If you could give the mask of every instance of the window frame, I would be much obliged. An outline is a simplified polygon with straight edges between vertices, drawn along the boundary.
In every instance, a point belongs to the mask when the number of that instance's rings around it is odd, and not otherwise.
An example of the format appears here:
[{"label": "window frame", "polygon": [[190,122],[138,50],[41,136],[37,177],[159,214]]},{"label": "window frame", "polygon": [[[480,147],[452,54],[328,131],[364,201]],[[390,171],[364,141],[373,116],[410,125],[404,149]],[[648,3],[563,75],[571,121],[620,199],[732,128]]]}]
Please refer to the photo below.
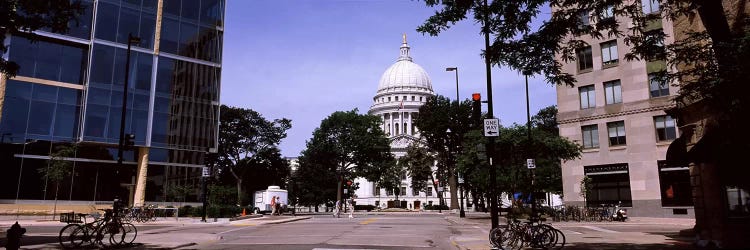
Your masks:
[{"label": "window frame", "polygon": [[658,98],[668,96],[670,95],[669,85],[667,82],[659,83],[658,79],[656,79],[655,74],[651,73],[652,74],[648,74],[649,92],[649,97],[652,98]]},{"label": "window frame", "polygon": [[[601,43],[600,42],[600,46],[602,65],[604,66],[608,66],[617,65],[619,62],[619,57],[617,40],[613,40]],[[608,60],[605,60],[605,54],[608,58]],[[606,49],[606,54],[605,52]]]},{"label": "window frame", "polygon": [[618,79],[619,80],[614,80],[605,82],[603,83],[604,87],[605,95],[605,104],[607,105],[618,104],[622,103],[622,86],[620,80]]},{"label": "window frame", "polygon": [[[607,132],[609,144],[611,146],[625,146],[627,142],[626,130],[624,120],[619,121],[611,122],[607,122]],[[614,138],[612,135],[612,129],[614,129]],[[622,132],[622,134],[619,133]]]},{"label": "window frame", "polygon": [[593,70],[593,51],[591,46],[587,46],[576,50],[577,70],[578,68],[579,73],[584,73]]},{"label": "window frame", "polygon": [[[657,142],[664,141],[672,141],[678,137],[677,128],[675,119],[668,115],[662,115],[660,116],[653,116],[654,122],[655,135]],[[672,124],[671,128],[673,137],[674,138],[670,138],[670,132],[669,134],[670,127],[668,126],[670,119]],[[660,129],[664,129],[664,137],[663,139],[659,131]],[[663,124],[664,128],[659,128],[659,124]],[[660,122],[659,119],[664,119]]]},{"label": "window frame", "polygon": [[[592,83],[592,85],[588,85],[579,87],[579,101],[580,105],[579,106],[581,110],[595,108],[596,106],[596,96],[595,87]],[[583,96],[584,92],[586,95],[586,106],[584,106],[583,100]]]},{"label": "window frame", "polygon": [[[598,128],[598,124],[590,124],[592,125],[587,125],[581,126],[582,138],[582,145],[584,149],[590,149],[599,148],[599,141],[598,134],[599,136]],[[591,141],[591,143],[587,143],[586,138],[586,133],[588,133]],[[589,144],[591,145],[586,145]]]}]

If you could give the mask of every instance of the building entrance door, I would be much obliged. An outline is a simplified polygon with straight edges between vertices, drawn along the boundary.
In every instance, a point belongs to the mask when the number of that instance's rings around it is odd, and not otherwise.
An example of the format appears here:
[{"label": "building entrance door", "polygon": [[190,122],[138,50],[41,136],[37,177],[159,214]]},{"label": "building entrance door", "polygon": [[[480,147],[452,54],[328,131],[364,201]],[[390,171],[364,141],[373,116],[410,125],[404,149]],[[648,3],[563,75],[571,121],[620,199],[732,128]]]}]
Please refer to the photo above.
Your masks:
[{"label": "building entrance door", "polygon": [[418,201],[414,201],[414,205],[413,206],[415,210],[419,210],[420,208],[420,201],[416,200]]}]

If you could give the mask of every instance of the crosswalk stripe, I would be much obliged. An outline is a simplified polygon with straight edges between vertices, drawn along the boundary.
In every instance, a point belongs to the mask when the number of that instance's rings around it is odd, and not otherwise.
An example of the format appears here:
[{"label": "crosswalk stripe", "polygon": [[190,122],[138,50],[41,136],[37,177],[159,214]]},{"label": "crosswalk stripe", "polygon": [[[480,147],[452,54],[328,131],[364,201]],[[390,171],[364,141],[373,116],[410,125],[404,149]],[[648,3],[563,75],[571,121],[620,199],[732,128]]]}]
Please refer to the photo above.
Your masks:
[{"label": "crosswalk stripe", "polygon": [[619,232],[611,230],[600,228],[601,227],[591,226],[582,226],[580,227],[585,228],[601,232],[610,233],[617,233]]}]

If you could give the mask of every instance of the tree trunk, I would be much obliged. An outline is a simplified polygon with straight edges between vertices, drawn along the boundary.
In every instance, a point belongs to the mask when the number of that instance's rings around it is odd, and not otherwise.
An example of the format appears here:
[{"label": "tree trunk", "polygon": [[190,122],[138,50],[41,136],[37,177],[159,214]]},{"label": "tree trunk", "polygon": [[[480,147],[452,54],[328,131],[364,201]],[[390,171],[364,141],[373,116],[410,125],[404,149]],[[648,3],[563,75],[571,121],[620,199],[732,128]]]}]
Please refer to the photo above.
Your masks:
[{"label": "tree trunk", "polygon": [[52,218],[53,222],[55,220],[56,212],[56,207],[58,198],[59,182],[60,181],[56,182],[55,199],[53,207],[53,216]]},{"label": "tree trunk", "polygon": [[456,171],[450,171],[450,174],[448,182],[449,182],[451,198],[450,199],[450,208],[453,209],[459,209],[458,197],[457,178],[455,172]]},{"label": "tree trunk", "polygon": [[242,204],[242,180],[241,178],[237,178],[236,180],[237,184],[236,183],[237,187],[238,196],[237,199],[237,203],[240,207]]}]

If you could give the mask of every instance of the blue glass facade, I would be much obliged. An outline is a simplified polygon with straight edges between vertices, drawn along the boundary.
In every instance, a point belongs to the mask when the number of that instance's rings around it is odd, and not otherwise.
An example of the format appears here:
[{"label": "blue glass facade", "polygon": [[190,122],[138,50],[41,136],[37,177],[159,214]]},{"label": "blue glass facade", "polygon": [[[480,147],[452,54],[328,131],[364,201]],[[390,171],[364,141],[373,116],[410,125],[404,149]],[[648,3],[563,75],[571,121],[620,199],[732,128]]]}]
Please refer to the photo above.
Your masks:
[{"label": "blue glass facade", "polygon": [[[205,153],[217,147],[218,117],[224,6],[224,0],[110,0],[84,1],[85,13],[78,20],[69,22],[71,29],[61,35],[39,30],[36,35],[14,34],[9,38],[10,48],[5,57],[21,66],[17,77],[0,81],[0,169],[7,174],[0,175],[0,200],[49,200],[55,196],[50,182],[42,177],[38,170],[49,166],[50,156],[63,146],[77,145],[76,155],[65,158],[75,166],[70,176],[60,184],[59,199],[74,202],[108,201],[115,197],[130,197],[132,201],[140,149],[148,154],[148,174],[145,197],[147,202],[168,202],[177,198],[170,190],[177,187],[195,187],[195,192],[179,199],[183,201],[197,201],[199,176]],[[123,167],[116,164],[123,97],[127,99],[125,133],[135,135],[136,148],[125,150]],[[140,37],[141,41],[131,49],[127,98],[123,96],[128,33]]]}]

